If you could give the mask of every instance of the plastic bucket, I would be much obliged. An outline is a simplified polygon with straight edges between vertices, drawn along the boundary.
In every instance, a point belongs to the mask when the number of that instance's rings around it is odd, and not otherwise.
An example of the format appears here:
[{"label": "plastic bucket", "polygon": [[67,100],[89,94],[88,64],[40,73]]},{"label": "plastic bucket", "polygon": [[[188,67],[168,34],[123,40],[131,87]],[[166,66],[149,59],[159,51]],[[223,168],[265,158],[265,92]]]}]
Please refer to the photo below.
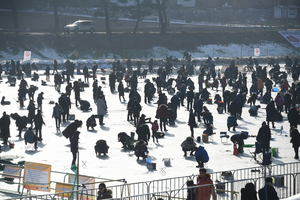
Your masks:
[{"label": "plastic bucket", "polygon": [[279,157],[278,156],[278,148],[272,148],[272,156],[275,158]]},{"label": "plastic bucket", "polygon": [[164,161],[164,165],[167,166],[171,166],[171,159],[169,158],[164,158],[163,161]]}]

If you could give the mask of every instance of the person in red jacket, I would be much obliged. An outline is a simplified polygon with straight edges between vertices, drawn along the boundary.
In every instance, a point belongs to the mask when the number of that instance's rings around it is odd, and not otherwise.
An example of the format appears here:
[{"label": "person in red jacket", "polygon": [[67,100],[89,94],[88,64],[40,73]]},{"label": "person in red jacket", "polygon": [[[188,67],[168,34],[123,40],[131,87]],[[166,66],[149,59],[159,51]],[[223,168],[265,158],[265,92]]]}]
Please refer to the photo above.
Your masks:
[{"label": "person in red jacket", "polygon": [[[197,198],[197,200],[210,200],[212,195],[213,199],[214,200],[218,199],[217,198],[217,197],[213,183],[213,182],[210,177],[210,174],[206,173],[206,169],[204,168],[200,168],[198,177],[197,178],[197,185],[203,187],[200,187],[196,188]],[[205,185],[207,186],[202,186]]]},{"label": "person in red jacket", "polygon": [[167,105],[163,104],[161,104],[158,108],[156,112],[156,118],[160,119],[160,128],[162,132],[163,130],[162,131],[162,126],[164,127],[164,131],[167,131],[166,127],[168,116],[169,118],[168,109]]}]

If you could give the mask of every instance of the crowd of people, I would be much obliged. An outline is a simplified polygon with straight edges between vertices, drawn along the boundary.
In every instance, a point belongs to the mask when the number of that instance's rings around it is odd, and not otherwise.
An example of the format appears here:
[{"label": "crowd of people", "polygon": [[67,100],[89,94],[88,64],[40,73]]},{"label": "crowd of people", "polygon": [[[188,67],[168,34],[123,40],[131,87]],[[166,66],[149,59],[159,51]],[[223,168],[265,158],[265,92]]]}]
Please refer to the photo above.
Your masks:
[{"label": "crowd of people", "polygon": [[[234,132],[239,126],[237,122],[246,114],[242,110],[246,103],[252,104],[249,110],[250,116],[256,116],[260,107],[257,103],[266,104],[266,118],[257,134],[257,142],[261,142],[264,153],[270,150],[270,125],[275,129],[275,122],[282,120],[282,112],[286,112],[290,124],[291,142],[295,152],[295,159],[299,159],[298,152],[300,144],[299,133],[297,127],[299,120],[299,111],[297,107],[299,103],[300,85],[288,83],[286,72],[280,71],[279,64],[275,63],[269,72],[256,61],[251,72],[251,87],[245,73],[239,72],[234,59],[222,74],[209,56],[205,64],[200,66],[196,84],[191,78],[195,73],[195,66],[191,61],[190,56],[186,56],[188,64],[179,67],[175,79],[169,77],[173,70],[172,63],[172,58],[167,58],[165,66],[159,66],[156,71],[153,67],[153,58],[147,63],[144,71],[141,62],[136,62],[137,70],[133,70],[132,61],[128,59],[124,68],[119,60],[113,63],[112,71],[108,76],[108,84],[111,93],[118,93],[119,101],[126,104],[127,114],[126,119],[135,128],[138,138],[134,148],[136,156],[146,158],[147,146],[152,134],[153,142],[159,143],[158,139],[168,132],[167,127],[176,123],[178,109],[185,107],[189,112],[189,117],[186,122],[190,128],[191,135],[181,145],[184,155],[187,156],[187,151],[191,151],[189,156],[195,156],[202,174],[206,174],[203,163],[208,162],[209,158],[207,153],[201,145],[197,148],[194,142],[194,128],[203,122],[205,129],[203,133],[209,136],[213,135],[214,119],[212,112],[204,105],[213,103],[210,90],[218,90],[219,84],[222,88],[222,94],[214,97],[214,102],[218,104],[218,112],[225,112],[230,113],[227,124],[229,131],[232,126]],[[53,73],[55,90],[61,95],[54,103],[52,116],[55,120],[56,130],[70,140],[72,156],[72,166],[76,165],[76,153],[78,152],[79,134],[78,128],[84,123],[78,119],[71,123],[61,132],[61,123],[70,120],[71,96],[73,96],[76,107],[86,112],[91,112],[91,101],[97,105],[97,113],[91,116],[86,123],[87,129],[96,127],[96,118],[98,118],[100,126],[104,126],[105,116],[109,110],[102,87],[98,85],[97,72],[98,65],[93,63],[91,75],[87,66],[77,69],[76,73],[84,75],[84,80],[72,81],[75,71],[75,64],[68,60],[62,65],[63,71],[58,71],[58,64],[54,60]],[[19,132],[18,136],[22,138],[22,131],[29,124],[36,132],[35,148],[37,149],[37,142],[42,140],[42,127],[45,123],[42,117],[44,93],[40,91],[35,102],[36,88],[29,86],[23,75],[24,71],[29,78],[32,70],[38,68],[34,66],[28,66],[22,70],[20,63],[12,61],[5,64],[7,75],[11,77],[16,76],[20,81],[18,92],[18,100],[20,108],[25,107],[24,101],[28,94],[29,102],[27,108],[28,116],[19,116],[16,112],[9,115],[5,111],[0,121],[2,143],[6,145],[10,134],[10,118],[15,119]],[[298,80],[300,72],[297,58],[291,63],[287,56],[286,63],[291,69],[294,81]],[[147,104],[155,105],[154,114],[156,119],[146,118],[141,105],[142,100]],[[82,99],[80,94],[84,92],[84,87],[88,86],[90,77],[93,79],[92,87],[93,94],[89,100]],[[244,134],[239,137],[232,138],[232,142],[238,142],[240,147],[238,152],[242,153],[243,140],[247,138]],[[142,91],[138,90],[138,77],[144,78],[146,83]],[[279,90],[274,100],[271,95],[271,90],[275,84],[279,84]],[[50,81],[50,66],[46,66],[45,71],[46,80]],[[147,78],[147,71],[158,75],[151,80]],[[3,97],[3,106],[10,105],[5,102]],[[166,92],[171,95],[171,99],[167,98]],[[125,98],[125,92],[128,92],[128,97]],[[153,99],[157,94],[157,102]],[[123,146],[127,145],[123,139]],[[147,125],[151,123],[151,129]]]}]

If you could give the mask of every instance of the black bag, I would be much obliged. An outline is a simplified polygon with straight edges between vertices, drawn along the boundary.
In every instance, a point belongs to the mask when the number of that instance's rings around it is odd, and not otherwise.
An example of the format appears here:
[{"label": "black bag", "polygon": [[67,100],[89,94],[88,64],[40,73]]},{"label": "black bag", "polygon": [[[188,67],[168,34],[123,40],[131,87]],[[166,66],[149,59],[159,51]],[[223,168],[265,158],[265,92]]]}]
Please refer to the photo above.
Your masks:
[{"label": "black bag", "polygon": [[69,114],[68,119],[69,120],[75,120],[75,114]]}]

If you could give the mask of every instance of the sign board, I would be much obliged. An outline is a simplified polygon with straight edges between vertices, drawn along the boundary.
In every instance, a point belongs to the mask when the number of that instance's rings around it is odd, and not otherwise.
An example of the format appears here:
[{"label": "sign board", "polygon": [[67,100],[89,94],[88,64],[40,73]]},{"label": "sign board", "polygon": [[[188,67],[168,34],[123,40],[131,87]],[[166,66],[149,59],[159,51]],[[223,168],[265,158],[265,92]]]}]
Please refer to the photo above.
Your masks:
[{"label": "sign board", "polygon": [[66,192],[73,191],[73,186],[72,184],[64,183],[56,183],[55,193],[64,193],[62,194],[56,194],[56,196],[60,196],[66,198],[68,198],[72,196],[72,193],[68,193]]},{"label": "sign board", "polygon": [[3,172],[2,176],[8,178],[19,178],[21,173],[22,167],[16,166],[8,166],[6,165],[3,171]]},{"label": "sign board", "polygon": [[260,56],[260,48],[255,48],[254,51],[254,56]]},{"label": "sign board", "polygon": [[50,179],[51,169],[51,165],[37,163],[29,162],[25,162],[24,168],[23,183],[24,188],[30,190],[35,190],[47,192],[50,192]]},{"label": "sign board", "polygon": [[300,47],[300,31],[278,31],[287,41],[295,47],[298,48]]},{"label": "sign board", "polygon": [[26,61],[31,60],[31,51],[24,51],[24,55],[23,60]]},{"label": "sign board", "polygon": [[[96,191],[95,188],[95,178],[84,176],[79,176],[79,183],[80,185],[84,184],[87,190],[89,195],[88,194],[88,198],[86,198],[86,195],[83,195],[81,198],[84,200],[93,200],[95,199],[95,195],[91,194]],[[69,175],[69,184],[74,184],[75,180],[75,175]],[[81,185],[78,189],[79,190],[83,189],[82,188]]]}]

